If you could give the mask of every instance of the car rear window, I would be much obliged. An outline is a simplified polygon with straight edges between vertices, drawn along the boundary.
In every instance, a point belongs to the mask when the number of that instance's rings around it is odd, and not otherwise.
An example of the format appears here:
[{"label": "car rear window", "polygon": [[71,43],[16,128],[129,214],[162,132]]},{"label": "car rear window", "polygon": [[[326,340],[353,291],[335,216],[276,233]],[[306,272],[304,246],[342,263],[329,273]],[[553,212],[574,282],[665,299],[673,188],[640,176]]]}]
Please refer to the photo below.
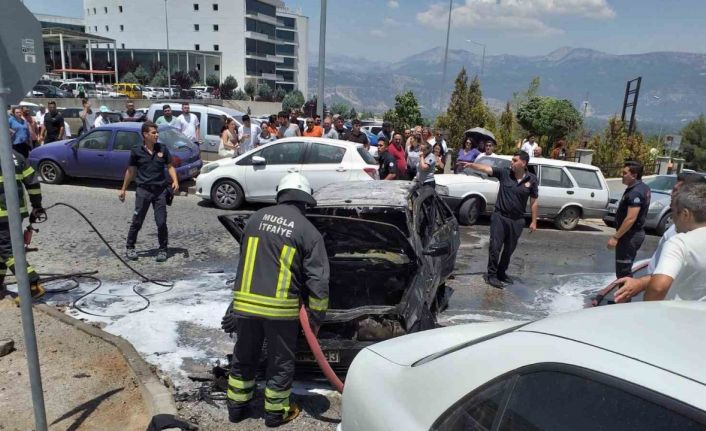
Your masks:
[{"label": "car rear window", "polygon": [[164,144],[166,144],[168,149],[171,151],[183,151],[189,148],[193,145],[187,137],[177,130],[173,128],[169,127],[160,128],[159,133],[159,141]]},{"label": "car rear window", "polygon": [[372,165],[376,165],[378,164],[374,157],[364,148],[364,147],[361,146],[357,147],[357,152],[366,163],[367,164]]},{"label": "car rear window", "polygon": [[573,168],[569,167],[568,170],[573,177],[576,181],[579,187],[591,189],[601,190],[602,186],[596,171],[589,170],[585,169]]}]

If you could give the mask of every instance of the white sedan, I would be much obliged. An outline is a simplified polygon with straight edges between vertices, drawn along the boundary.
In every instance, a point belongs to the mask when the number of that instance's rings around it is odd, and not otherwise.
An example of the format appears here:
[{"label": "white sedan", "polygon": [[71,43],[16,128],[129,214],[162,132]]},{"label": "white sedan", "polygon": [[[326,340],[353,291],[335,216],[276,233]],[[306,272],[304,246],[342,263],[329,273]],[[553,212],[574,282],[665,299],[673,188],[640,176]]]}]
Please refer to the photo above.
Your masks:
[{"label": "white sedan", "polygon": [[357,355],[347,375],[342,401],[342,421],[337,431],[418,430],[584,431],[603,430],[638,431],[661,430],[706,430],[706,369],[703,365],[706,346],[698,341],[706,324],[706,303],[684,301],[662,301],[598,307],[548,318],[531,323],[501,322],[470,324],[420,332],[369,346]]},{"label": "white sedan", "polygon": [[330,183],[363,180],[373,180],[378,178],[377,161],[359,144],[343,141],[320,138],[300,137],[292,137],[278,140],[254,149],[240,156],[222,159],[209,163],[202,167],[201,172],[196,181],[196,195],[205,200],[212,201],[217,207],[230,210],[238,209],[245,201],[275,203],[277,185],[282,177],[288,173],[299,172],[307,177],[314,191]]}]

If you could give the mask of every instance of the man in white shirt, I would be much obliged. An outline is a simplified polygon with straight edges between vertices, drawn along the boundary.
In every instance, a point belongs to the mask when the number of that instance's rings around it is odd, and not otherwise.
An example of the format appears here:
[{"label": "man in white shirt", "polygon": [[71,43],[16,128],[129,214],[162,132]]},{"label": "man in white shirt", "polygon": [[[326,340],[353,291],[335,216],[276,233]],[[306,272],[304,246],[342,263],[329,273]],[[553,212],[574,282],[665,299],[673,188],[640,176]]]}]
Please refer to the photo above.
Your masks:
[{"label": "man in white shirt", "polygon": [[36,122],[38,127],[42,127],[44,123],[44,117],[46,113],[46,109],[44,105],[40,103],[39,108],[39,109],[36,114],[35,117]]},{"label": "man in white shirt", "polygon": [[647,286],[644,299],[647,301],[668,299],[706,301],[706,184],[687,184],[682,187],[675,198],[672,213],[678,234],[671,239],[665,244],[656,268]]},{"label": "man in white shirt", "polygon": [[485,157],[492,156],[496,155],[493,151],[494,147],[494,143],[491,141],[487,141],[485,144],[485,152],[484,152],[480,154],[476,157],[475,162],[477,162],[481,159]]},{"label": "man in white shirt", "polygon": [[[662,236],[656,249],[648,265],[648,275],[639,278],[625,277],[617,280],[616,284],[622,285],[616,292],[614,296],[616,303],[628,302],[633,297],[646,289],[656,269],[657,264],[660,259],[666,243],[677,234],[676,226],[674,223]],[[706,184],[706,179],[703,175],[695,173],[680,173],[677,177],[677,181],[673,187],[671,195],[672,197],[672,208],[674,205],[674,200],[678,194],[682,186],[689,184]]]},{"label": "man in white shirt", "polygon": [[434,145],[438,143],[440,146],[444,154],[448,151],[447,143],[443,137],[443,133],[441,129],[437,129],[436,128],[435,133],[433,137],[431,137],[427,142],[431,145],[432,149]]},{"label": "man in white shirt", "polygon": [[259,137],[261,130],[259,126],[252,124],[250,117],[248,114],[242,116],[243,126],[240,131],[241,140],[240,144],[242,153],[249,151],[259,145]]},{"label": "man in white shirt", "polygon": [[534,136],[530,136],[529,135],[528,140],[524,141],[521,147],[521,150],[526,152],[530,157],[534,156],[534,151],[538,144],[537,144]]},{"label": "man in white shirt", "polygon": [[109,111],[108,107],[104,105],[99,108],[99,115],[97,115],[94,122],[93,127],[94,128],[100,127],[108,123],[106,116]]},{"label": "man in white shirt", "polygon": [[200,125],[198,117],[194,114],[190,113],[190,107],[188,102],[184,102],[182,105],[182,114],[177,117],[179,130],[193,142],[201,142],[200,133]]}]

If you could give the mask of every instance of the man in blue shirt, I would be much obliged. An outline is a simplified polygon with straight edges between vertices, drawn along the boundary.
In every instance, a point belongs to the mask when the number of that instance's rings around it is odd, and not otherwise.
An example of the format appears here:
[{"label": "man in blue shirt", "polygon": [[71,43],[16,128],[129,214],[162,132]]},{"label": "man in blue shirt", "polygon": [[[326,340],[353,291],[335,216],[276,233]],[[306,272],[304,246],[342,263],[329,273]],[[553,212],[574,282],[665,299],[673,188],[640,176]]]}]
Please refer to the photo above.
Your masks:
[{"label": "man in blue shirt", "polygon": [[22,115],[22,111],[20,107],[14,107],[12,111],[12,115],[9,119],[9,126],[12,139],[13,149],[27,158],[30,150],[30,136],[28,124],[24,119]]}]

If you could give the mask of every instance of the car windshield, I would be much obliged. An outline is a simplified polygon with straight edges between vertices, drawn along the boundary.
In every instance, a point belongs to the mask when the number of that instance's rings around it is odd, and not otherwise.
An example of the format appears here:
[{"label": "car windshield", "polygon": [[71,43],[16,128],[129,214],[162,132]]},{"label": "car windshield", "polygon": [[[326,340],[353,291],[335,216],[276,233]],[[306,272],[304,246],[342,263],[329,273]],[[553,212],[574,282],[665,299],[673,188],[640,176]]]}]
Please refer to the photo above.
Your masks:
[{"label": "car windshield", "polygon": [[190,142],[188,138],[176,129],[170,127],[166,127],[159,130],[159,141],[164,144],[166,144],[168,149],[171,151],[180,151],[185,150],[190,148]]},{"label": "car windshield", "polygon": [[676,176],[658,176],[644,180],[644,183],[653,191],[666,193],[670,193],[676,182]]},{"label": "car windshield", "polygon": [[375,159],[364,147],[360,146],[357,149],[357,150],[359,154],[367,164],[372,165],[377,165],[377,163]]},{"label": "car windshield", "polygon": [[[509,160],[493,157],[484,157],[479,160],[476,163],[493,167],[508,168],[511,166],[511,162]],[[477,176],[480,174],[479,171],[474,170],[470,168],[463,169],[463,174],[469,175],[473,175]]]}]

